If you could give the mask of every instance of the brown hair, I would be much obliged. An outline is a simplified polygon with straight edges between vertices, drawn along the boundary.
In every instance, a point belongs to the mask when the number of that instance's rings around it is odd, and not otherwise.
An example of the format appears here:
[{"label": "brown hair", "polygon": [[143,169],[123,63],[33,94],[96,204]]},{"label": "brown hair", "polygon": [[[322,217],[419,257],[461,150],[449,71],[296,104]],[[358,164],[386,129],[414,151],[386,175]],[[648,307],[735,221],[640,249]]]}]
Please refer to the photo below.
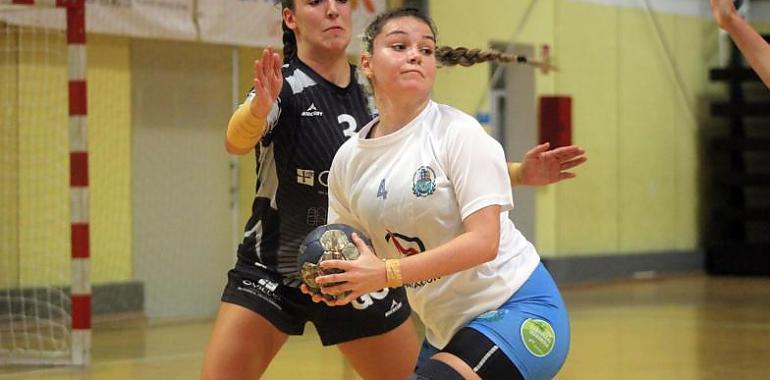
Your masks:
[{"label": "brown hair", "polygon": [[[296,37],[293,31],[282,21],[282,25],[283,37],[282,35],[284,63],[287,63],[296,56],[297,52],[297,44]],[[293,11],[295,10],[294,0],[281,0],[281,5],[282,9],[287,8]]]},{"label": "brown hair", "polygon": [[[506,63],[510,62],[523,63],[529,63],[527,57],[518,55],[508,54],[494,50],[469,49],[464,47],[453,48],[448,46],[439,46],[434,53],[438,64],[442,66],[453,66],[457,65],[468,66],[484,62],[501,62]],[[404,17],[413,17],[419,19],[429,26],[432,33],[436,36],[436,28],[431,18],[426,15],[420,10],[413,8],[400,8],[388,11],[380,14],[368,25],[364,33],[363,38],[364,50],[369,53],[372,53],[374,39],[381,31],[383,26],[392,19]]]}]

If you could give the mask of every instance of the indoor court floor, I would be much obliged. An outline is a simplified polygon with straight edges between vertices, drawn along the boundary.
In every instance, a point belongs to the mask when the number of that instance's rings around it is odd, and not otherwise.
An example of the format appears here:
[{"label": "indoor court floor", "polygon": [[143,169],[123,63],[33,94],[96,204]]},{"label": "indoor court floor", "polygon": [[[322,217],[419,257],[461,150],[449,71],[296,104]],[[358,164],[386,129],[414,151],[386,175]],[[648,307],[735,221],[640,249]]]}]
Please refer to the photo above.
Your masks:
[{"label": "indoor court floor", "polygon": [[[563,292],[570,311],[572,339],[569,357],[557,380],[583,379],[655,379],[698,380],[734,379],[749,380],[770,379],[770,278],[709,277],[693,275],[563,287]],[[204,349],[213,321],[154,324],[148,325],[135,321],[101,322],[95,328],[93,338],[93,364],[87,368],[54,368],[0,367],[0,379],[49,379],[53,380],[76,379],[198,379]],[[291,338],[264,375],[263,379],[359,379],[335,348],[321,348],[312,326],[308,325],[305,336]]]}]

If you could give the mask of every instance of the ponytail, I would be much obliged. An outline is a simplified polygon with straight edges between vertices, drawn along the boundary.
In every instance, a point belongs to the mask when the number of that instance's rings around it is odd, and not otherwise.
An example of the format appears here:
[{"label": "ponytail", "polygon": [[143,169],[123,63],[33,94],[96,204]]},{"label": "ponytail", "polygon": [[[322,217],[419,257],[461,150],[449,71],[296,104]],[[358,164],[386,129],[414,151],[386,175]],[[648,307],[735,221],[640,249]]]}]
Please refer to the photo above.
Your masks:
[{"label": "ponytail", "polygon": [[452,66],[456,65],[467,66],[471,66],[477,63],[492,61],[505,63],[514,62],[524,64],[528,63],[527,56],[516,55],[503,53],[495,50],[481,50],[476,48],[470,49],[463,47],[454,48],[447,46],[441,46],[436,49],[435,54],[438,63],[444,66]]},{"label": "ponytail", "polygon": [[282,25],[283,35],[282,39],[283,43],[283,61],[285,65],[287,63],[296,57],[297,51],[297,44],[296,37],[293,31],[286,26],[285,21]]},{"label": "ponytail", "polygon": [[[282,37],[283,49],[283,61],[285,65],[287,63],[297,56],[297,43],[296,36],[292,30],[282,21],[282,29],[283,33]],[[282,10],[288,8],[293,12],[295,8],[294,0],[280,0]]]}]

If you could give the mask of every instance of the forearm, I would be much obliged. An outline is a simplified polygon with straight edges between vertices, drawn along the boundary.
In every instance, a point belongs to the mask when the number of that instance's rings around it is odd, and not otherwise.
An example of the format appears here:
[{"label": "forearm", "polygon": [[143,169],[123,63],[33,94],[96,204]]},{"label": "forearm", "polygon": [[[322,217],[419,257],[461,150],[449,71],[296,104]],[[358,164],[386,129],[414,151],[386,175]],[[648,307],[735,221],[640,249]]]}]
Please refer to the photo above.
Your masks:
[{"label": "forearm", "polygon": [[730,18],[730,22],[725,23],[723,27],[729,34],[754,70],[755,70],[766,86],[770,87],[770,46],[751,26],[748,22],[739,15],[733,14]]},{"label": "forearm", "polygon": [[228,152],[234,154],[244,154],[249,152],[260,140],[266,128],[266,120],[255,117],[249,110],[249,103],[247,102],[240,105],[234,113],[229,121],[226,135],[226,147]]},{"label": "forearm", "polygon": [[480,231],[467,232],[436,248],[400,260],[401,276],[405,284],[418,282],[440,277],[472,268],[492,260],[496,257],[499,243],[499,235],[484,233]]}]

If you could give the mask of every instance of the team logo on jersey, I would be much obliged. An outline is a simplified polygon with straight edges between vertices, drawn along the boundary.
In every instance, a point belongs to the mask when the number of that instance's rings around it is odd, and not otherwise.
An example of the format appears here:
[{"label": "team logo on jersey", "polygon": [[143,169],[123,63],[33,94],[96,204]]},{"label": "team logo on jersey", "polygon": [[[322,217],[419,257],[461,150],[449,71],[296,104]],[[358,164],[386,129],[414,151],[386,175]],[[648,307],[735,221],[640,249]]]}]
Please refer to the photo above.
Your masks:
[{"label": "team logo on jersey", "polygon": [[420,166],[413,176],[413,194],[418,197],[427,197],[434,193],[436,186],[435,180],[436,176],[434,170],[428,166]]},{"label": "team logo on jersey", "polygon": [[297,169],[297,183],[309,186],[314,186],[315,181],[314,180],[315,174],[313,170],[299,169]]},{"label": "team logo on jersey", "polygon": [[425,246],[419,237],[410,237],[402,234],[391,232],[390,230],[386,230],[386,234],[385,238],[386,242],[391,243],[401,255],[408,256],[420,253],[425,251]]},{"label": "team logo on jersey", "polygon": [[310,117],[319,116],[323,116],[323,112],[317,109],[313,102],[311,104],[307,110],[302,112],[300,116]]}]

